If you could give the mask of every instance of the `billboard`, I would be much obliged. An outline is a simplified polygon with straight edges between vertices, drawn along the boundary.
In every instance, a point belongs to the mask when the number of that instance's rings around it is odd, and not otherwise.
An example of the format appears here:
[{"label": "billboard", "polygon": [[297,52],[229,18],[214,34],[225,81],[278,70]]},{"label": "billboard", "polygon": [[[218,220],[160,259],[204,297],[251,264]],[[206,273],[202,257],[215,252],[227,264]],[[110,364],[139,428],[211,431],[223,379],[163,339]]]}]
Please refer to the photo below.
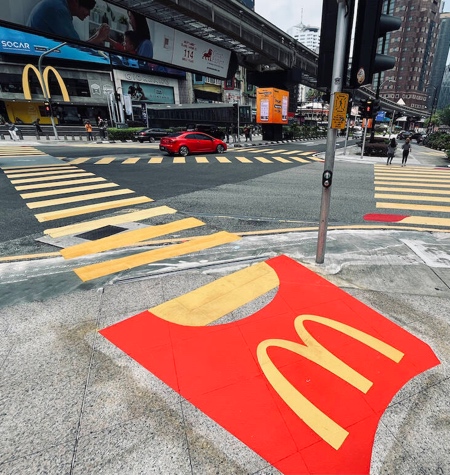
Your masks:
[{"label": "billboard", "polygon": [[257,106],[256,122],[262,124],[288,124],[288,115],[289,93],[288,91],[272,88],[257,88],[256,93],[256,108]]},{"label": "billboard", "polygon": [[48,37],[118,54],[153,61],[166,65],[202,73],[206,75],[226,79],[232,52],[147,18],[141,14],[120,7],[102,0],[2,0],[2,14],[0,23],[6,26],[16,27]]},{"label": "billboard", "polygon": [[[67,44],[48,55],[48,57],[66,60],[89,62],[108,65],[144,70],[151,72],[162,73],[184,78],[186,75],[185,71],[178,69],[131,57],[114,54],[110,54],[102,50],[84,46],[72,44]],[[13,29],[0,26],[0,54],[10,54],[34,56],[39,56],[43,53],[59,45],[61,41],[56,41],[45,37]]]}]

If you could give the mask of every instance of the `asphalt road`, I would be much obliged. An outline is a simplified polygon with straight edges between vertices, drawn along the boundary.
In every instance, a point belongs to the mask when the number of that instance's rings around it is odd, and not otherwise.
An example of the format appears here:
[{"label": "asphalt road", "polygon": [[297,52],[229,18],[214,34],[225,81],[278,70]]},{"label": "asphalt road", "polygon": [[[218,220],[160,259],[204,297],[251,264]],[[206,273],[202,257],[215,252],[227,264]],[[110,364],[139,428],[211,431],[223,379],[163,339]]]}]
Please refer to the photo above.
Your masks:
[{"label": "asphalt road", "polygon": [[[194,156],[186,157],[186,163],[174,163],[173,157],[164,156],[162,163],[148,163],[150,159],[161,155],[156,145],[140,144],[109,144],[88,146],[70,145],[48,147],[38,146],[39,150],[59,159],[64,164],[72,164],[78,171],[117,184],[119,189],[133,190],[133,196],[147,196],[158,204],[172,207],[182,214],[200,218],[213,228],[236,232],[246,232],[318,224],[323,163],[314,158],[314,154],[324,149],[324,140],[310,143],[292,143],[249,148],[231,149],[220,157],[228,159],[230,163],[220,163],[214,155],[206,155],[207,163],[198,162]],[[2,173],[0,177],[1,197],[0,219],[7,224],[2,231],[2,248],[8,252],[13,251],[7,242],[13,241],[14,246],[35,246],[34,238],[50,226],[48,222],[39,222],[35,217],[42,209],[29,209],[30,202],[44,201],[44,197],[21,198],[21,194],[35,190],[17,190],[10,177]],[[354,224],[361,223],[364,214],[373,210],[373,171],[369,168],[350,163],[341,165],[335,176],[332,211],[330,217],[330,223]],[[63,226],[109,214],[109,210],[51,221],[51,227]],[[79,204],[60,203],[46,207],[43,211],[48,212]],[[25,176],[20,186],[26,187],[31,177]],[[32,166],[33,158],[27,156],[26,166]],[[116,200],[120,197],[103,197],[101,201]],[[71,193],[56,196],[70,199]],[[299,155],[301,162],[288,158]]]}]

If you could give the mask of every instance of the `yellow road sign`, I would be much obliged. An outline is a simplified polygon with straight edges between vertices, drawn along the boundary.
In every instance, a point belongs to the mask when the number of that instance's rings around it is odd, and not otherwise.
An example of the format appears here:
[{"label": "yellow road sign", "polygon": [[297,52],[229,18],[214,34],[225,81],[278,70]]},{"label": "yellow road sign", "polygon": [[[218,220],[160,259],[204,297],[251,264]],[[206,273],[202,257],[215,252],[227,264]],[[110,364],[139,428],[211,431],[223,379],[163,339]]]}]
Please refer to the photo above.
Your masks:
[{"label": "yellow road sign", "polygon": [[346,124],[347,106],[348,108],[349,95],[345,93],[334,93],[334,99],[331,128],[336,129],[341,129],[345,128]]}]

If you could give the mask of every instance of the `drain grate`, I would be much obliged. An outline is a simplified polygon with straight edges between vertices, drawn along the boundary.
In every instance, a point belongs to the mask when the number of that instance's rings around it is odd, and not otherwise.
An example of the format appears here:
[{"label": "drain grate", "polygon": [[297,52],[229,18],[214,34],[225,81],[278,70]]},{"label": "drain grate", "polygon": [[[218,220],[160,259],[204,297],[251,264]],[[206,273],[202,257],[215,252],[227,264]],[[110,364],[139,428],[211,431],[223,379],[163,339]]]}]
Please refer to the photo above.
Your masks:
[{"label": "drain grate", "polygon": [[121,232],[127,230],[126,228],[108,225],[82,234],[77,235],[77,237],[87,240],[96,240],[110,236]]}]

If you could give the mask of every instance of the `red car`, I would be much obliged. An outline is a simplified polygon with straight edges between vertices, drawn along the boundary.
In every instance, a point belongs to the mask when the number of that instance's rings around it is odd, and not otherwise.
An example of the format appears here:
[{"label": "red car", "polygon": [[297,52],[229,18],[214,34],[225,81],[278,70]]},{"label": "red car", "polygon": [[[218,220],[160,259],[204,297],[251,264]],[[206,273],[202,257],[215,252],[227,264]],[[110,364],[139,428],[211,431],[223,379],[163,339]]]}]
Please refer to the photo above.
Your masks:
[{"label": "red car", "polygon": [[208,153],[213,152],[222,153],[227,150],[227,146],[225,142],[202,132],[190,131],[172,133],[160,139],[160,150],[164,151],[170,155],[177,154],[186,156],[192,153]]}]

